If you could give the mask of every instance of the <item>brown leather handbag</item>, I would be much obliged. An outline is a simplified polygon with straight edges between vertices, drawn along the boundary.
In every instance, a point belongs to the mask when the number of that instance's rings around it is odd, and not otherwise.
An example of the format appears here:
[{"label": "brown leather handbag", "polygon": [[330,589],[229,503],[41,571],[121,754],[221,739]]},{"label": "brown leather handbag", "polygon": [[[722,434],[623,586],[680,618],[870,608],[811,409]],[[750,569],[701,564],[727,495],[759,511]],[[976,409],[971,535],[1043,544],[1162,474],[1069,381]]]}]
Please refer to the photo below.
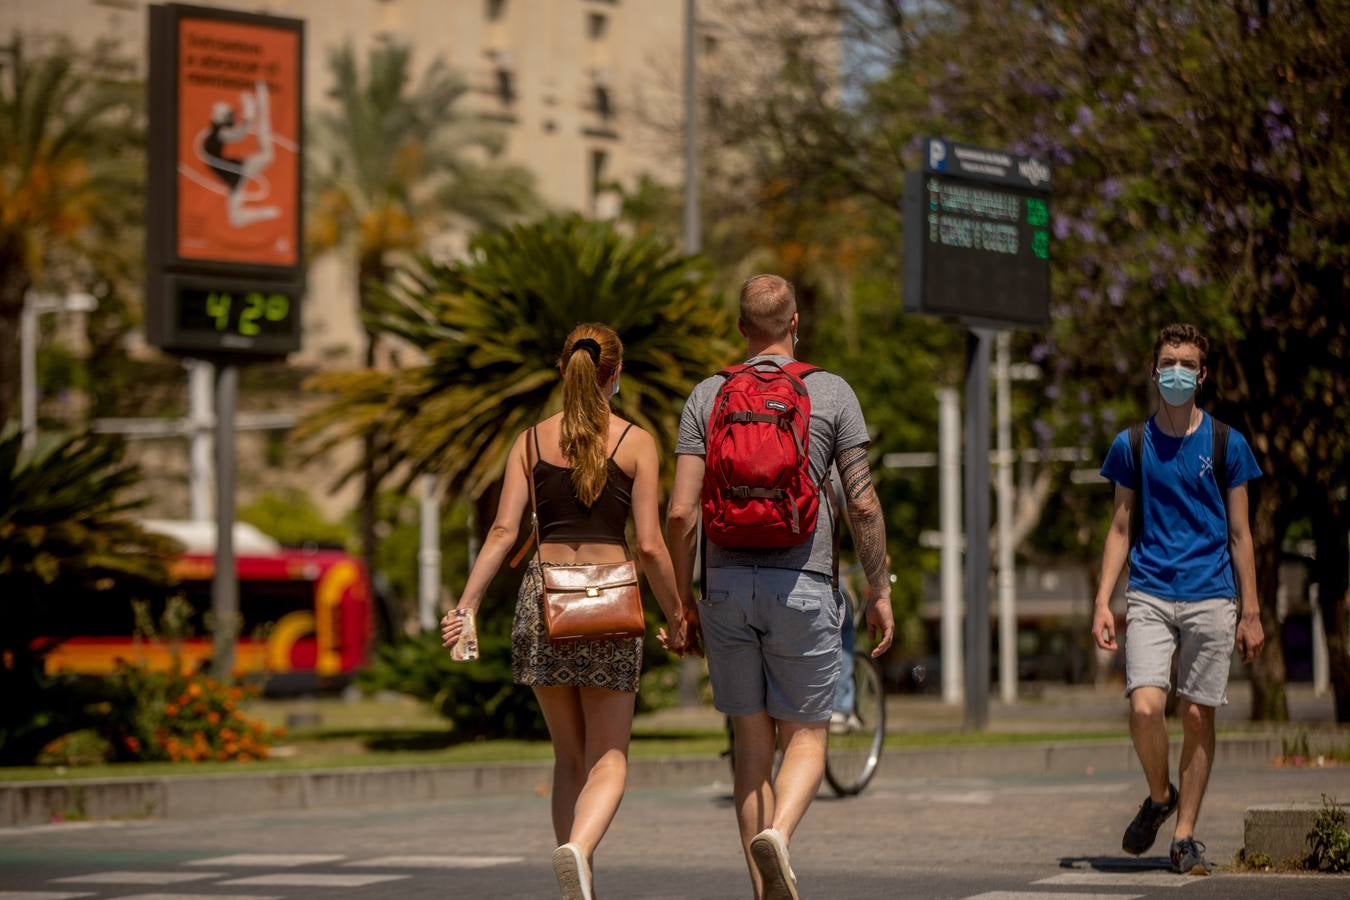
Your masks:
[{"label": "brown leather handbag", "polygon": [[[640,637],[645,634],[645,619],[642,606],[636,562],[628,560],[621,563],[581,565],[557,565],[541,564],[544,614],[550,640],[555,642]],[[529,434],[526,440],[528,467],[527,475],[534,521],[534,534],[513,560],[513,566],[519,564],[531,544],[540,543],[534,481],[534,434]]]}]

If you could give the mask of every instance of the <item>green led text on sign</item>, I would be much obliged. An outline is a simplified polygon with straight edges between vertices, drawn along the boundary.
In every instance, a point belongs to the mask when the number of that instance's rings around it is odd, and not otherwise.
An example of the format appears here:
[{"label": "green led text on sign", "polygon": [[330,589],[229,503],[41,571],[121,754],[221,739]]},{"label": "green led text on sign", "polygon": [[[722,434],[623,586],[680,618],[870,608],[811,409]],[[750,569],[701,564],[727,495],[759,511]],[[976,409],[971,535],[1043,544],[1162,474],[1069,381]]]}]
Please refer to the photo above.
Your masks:
[{"label": "green led text on sign", "polygon": [[[265,294],[255,291],[244,296],[237,329],[241,335],[252,336],[261,333],[258,320],[262,319],[271,322],[283,321],[290,313],[290,299],[287,295],[279,293]],[[236,298],[230,292],[210,292],[205,299],[205,309],[216,330],[222,332],[229,330],[230,314]]]},{"label": "green led text on sign", "polygon": [[1026,198],[1027,223],[1035,227],[1046,227],[1049,223],[1048,205],[1045,200],[1034,198]]}]

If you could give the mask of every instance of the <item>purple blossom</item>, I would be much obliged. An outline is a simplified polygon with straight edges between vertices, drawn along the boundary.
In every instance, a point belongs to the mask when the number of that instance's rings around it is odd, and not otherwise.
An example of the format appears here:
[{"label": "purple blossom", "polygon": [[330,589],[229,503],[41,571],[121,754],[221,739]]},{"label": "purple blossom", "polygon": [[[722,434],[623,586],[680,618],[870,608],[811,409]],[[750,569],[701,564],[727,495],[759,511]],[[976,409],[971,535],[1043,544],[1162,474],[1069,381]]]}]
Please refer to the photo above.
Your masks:
[{"label": "purple blossom", "polygon": [[1063,214],[1059,214],[1053,217],[1052,228],[1056,240],[1064,240],[1069,236],[1074,221],[1068,216]]},{"label": "purple blossom", "polygon": [[1271,114],[1278,117],[1283,116],[1286,110],[1280,101],[1276,98],[1271,98],[1268,102],[1267,109]]},{"label": "purple blossom", "polygon": [[1093,292],[1086,286],[1080,286],[1075,293],[1077,298],[1084,303],[1090,303],[1093,299]]},{"label": "purple blossom", "polygon": [[1109,177],[1099,185],[1099,191],[1103,197],[1109,200],[1113,200],[1117,198],[1122,194],[1124,189],[1121,180],[1115,177]]},{"label": "purple blossom", "polygon": [[1259,30],[1261,24],[1259,19],[1254,16],[1249,16],[1246,21],[1246,25],[1249,31],[1255,31]]},{"label": "purple blossom", "polygon": [[1078,221],[1074,227],[1075,234],[1083,241],[1087,243],[1094,243],[1100,238],[1101,234],[1091,223],[1083,221]]},{"label": "purple blossom", "polygon": [[1107,293],[1109,301],[1113,307],[1123,307],[1125,296],[1125,291],[1124,286],[1118,283],[1113,283],[1108,288]]},{"label": "purple blossom", "polygon": [[1170,220],[1171,216],[1170,206],[1163,204],[1157,207],[1157,214],[1160,220],[1165,222]]},{"label": "purple blossom", "polygon": [[1200,285],[1201,281],[1199,274],[1192,266],[1185,266],[1178,272],[1178,280],[1184,285],[1188,287],[1196,287]]},{"label": "purple blossom", "polygon": [[1038,418],[1033,423],[1032,427],[1040,445],[1044,446],[1048,445],[1053,436],[1053,429],[1043,420]]},{"label": "purple blossom", "polygon": [[1281,288],[1285,287],[1289,279],[1283,270],[1277,270],[1271,278],[1272,284],[1276,287]]},{"label": "purple blossom", "polygon": [[1080,428],[1084,431],[1088,431],[1092,428],[1093,422],[1092,416],[1086,412],[1080,413],[1078,420]]},{"label": "purple blossom", "polygon": [[1059,385],[1052,381],[1046,385],[1044,393],[1047,398],[1051,400],[1058,400],[1061,394],[1061,389]]},{"label": "purple blossom", "polygon": [[1118,416],[1116,410],[1111,407],[1104,407],[1100,412],[1103,423],[1109,427],[1113,426],[1117,422]]},{"label": "purple blossom", "polygon": [[1038,364],[1048,357],[1051,351],[1049,343],[1042,341],[1035,344],[1031,349],[1029,355],[1032,362]]},{"label": "purple blossom", "polygon": [[960,67],[954,62],[948,62],[945,67],[946,73],[949,77],[956,78],[962,73]]}]

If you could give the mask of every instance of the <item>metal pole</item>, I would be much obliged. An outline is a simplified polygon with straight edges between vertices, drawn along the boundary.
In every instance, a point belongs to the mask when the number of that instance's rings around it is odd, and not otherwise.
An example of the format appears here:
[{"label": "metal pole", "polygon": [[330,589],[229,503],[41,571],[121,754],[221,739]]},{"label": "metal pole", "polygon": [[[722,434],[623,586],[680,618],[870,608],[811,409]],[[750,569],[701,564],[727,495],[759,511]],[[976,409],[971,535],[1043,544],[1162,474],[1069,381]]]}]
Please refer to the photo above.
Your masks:
[{"label": "metal pole", "polygon": [[1012,475],[1010,375],[1010,332],[999,332],[997,340],[996,386],[997,390],[997,454],[998,546],[999,658],[1000,698],[1006,705],[1016,702],[1018,694],[1017,627],[1015,588],[1015,557],[1013,539],[1014,498]]},{"label": "metal pole", "polygon": [[424,475],[421,479],[421,489],[420,546],[418,555],[419,571],[419,620],[422,631],[431,631],[436,628],[440,589],[441,557],[439,542],[439,485],[435,475]]},{"label": "metal pole", "polygon": [[1312,657],[1314,696],[1321,697],[1327,696],[1330,692],[1329,649],[1323,624],[1323,612],[1320,600],[1320,586],[1312,583],[1309,587],[1309,604],[1311,609]]},{"label": "metal pole", "polygon": [[216,367],[215,389],[216,424],[216,531],[217,543],[212,589],[214,648],[212,671],[217,679],[228,680],[233,674],[235,641],[237,636],[239,600],[237,572],[233,541],[233,528],[235,513],[235,451],[234,428],[239,372],[237,364],[224,364]]},{"label": "metal pole", "polygon": [[961,702],[963,695],[963,649],[961,639],[962,615],[960,443],[961,439],[959,395],[955,388],[947,387],[936,391],[939,403],[940,511],[941,545],[941,679],[943,702],[954,705]]},{"label": "metal pole", "polygon": [[696,67],[697,53],[696,0],[685,0],[685,50],[684,67],[685,131],[685,174],[683,220],[683,249],[686,254],[694,254],[701,250],[698,141],[698,105]]},{"label": "metal pole", "polygon": [[37,381],[36,376],[37,308],[34,296],[30,293],[25,296],[21,313],[20,346],[21,388],[21,448],[25,451],[31,451],[36,444],[37,430]]},{"label": "metal pole", "polygon": [[188,425],[190,429],[189,463],[190,517],[193,521],[204,522],[211,520],[211,469],[213,417],[212,402],[213,367],[210,363],[198,360],[189,360],[185,363],[189,376],[189,406]]},{"label": "metal pole", "polygon": [[966,646],[965,727],[980,731],[987,725],[990,673],[989,559],[988,535],[990,518],[988,457],[990,446],[989,384],[990,354],[995,332],[982,328],[972,328],[967,343],[965,464],[964,495],[966,534],[965,582],[967,598],[965,626]]}]

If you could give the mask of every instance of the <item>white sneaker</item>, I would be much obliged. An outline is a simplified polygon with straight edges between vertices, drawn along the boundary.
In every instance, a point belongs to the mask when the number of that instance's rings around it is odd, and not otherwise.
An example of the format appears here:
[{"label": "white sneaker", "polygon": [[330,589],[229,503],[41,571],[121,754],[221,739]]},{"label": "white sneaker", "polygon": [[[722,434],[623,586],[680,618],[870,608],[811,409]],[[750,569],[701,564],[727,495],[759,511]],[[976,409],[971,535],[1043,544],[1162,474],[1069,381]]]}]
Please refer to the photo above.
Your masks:
[{"label": "white sneaker", "polygon": [[848,716],[844,713],[839,711],[835,711],[831,713],[829,724],[829,734],[842,734],[847,733],[848,727]]},{"label": "white sneaker", "polygon": [[762,880],[764,900],[800,900],[796,887],[796,878],[790,866],[787,844],[781,832],[772,827],[762,831],[753,838],[750,845],[751,854]]},{"label": "white sneaker", "polygon": [[578,847],[572,843],[566,843],[555,850],[552,858],[554,871],[559,884],[561,900],[594,900],[591,872],[584,856]]}]

